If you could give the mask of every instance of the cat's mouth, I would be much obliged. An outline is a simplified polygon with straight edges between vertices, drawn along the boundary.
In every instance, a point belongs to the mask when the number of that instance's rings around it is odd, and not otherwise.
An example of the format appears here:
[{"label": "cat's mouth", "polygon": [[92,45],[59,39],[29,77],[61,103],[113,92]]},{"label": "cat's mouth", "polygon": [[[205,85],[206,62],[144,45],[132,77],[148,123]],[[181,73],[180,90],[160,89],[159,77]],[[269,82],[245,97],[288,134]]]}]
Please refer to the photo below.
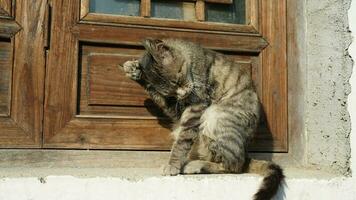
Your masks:
[{"label": "cat's mouth", "polygon": [[183,88],[178,88],[176,91],[178,101],[179,100],[181,100],[186,98],[189,96],[189,92],[185,89]]}]

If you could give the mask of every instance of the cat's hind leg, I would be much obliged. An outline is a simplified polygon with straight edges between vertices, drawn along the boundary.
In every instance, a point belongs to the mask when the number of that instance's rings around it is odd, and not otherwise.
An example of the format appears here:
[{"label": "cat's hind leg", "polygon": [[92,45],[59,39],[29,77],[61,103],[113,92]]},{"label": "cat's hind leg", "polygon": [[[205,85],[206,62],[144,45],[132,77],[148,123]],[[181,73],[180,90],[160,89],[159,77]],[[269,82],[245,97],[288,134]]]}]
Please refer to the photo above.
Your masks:
[{"label": "cat's hind leg", "polygon": [[225,173],[227,172],[224,167],[222,163],[217,163],[209,161],[199,160],[194,160],[189,162],[184,166],[183,170],[183,174],[212,174]]},{"label": "cat's hind leg", "polygon": [[238,113],[235,113],[234,109],[226,106],[217,105],[213,105],[206,109],[201,118],[201,123],[200,128],[201,132],[201,136],[209,138],[206,148],[210,151],[213,156],[210,160],[219,163],[221,162],[226,170],[227,171],[233,173],[240,173],[243,167],[245,162],[246,150],[245,145],[247,138],[245,125],[243,124],[243,120],[240,119]]}]

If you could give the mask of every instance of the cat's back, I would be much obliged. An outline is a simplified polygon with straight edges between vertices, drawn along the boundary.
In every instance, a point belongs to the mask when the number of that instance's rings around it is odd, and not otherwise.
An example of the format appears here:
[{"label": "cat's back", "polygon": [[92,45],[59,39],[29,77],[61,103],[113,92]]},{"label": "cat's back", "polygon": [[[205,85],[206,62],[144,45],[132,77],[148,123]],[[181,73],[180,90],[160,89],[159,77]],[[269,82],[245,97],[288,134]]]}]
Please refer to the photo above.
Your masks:
[{"label": "cat's back", "polygon": [[221,100],[230,96],[235,95],[243,90],[249,89],[250,90],[254,90],[252,85],[251,74],[250,68],[235,61],[232,58],[220,53],[214,52],[213,59],[211,65],[209,76],[209,81],[214,88],[213,95],[217,100]]}]

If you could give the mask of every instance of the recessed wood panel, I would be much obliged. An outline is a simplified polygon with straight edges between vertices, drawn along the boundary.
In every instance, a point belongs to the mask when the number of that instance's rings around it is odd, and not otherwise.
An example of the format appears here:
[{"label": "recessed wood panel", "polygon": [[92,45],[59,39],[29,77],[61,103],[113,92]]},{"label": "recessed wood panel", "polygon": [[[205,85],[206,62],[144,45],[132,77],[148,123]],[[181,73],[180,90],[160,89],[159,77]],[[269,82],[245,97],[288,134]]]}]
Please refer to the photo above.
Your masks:
[{"label": "recessed wood panel", "polygon": [[104,105],[127,106],[144,106],[144,101],[149,98],[147,94],[143,91],[143,88],[139,84],[125,76],[125,72],[123,70],[119,65],[129,60],[133,59],[138,56],[119,54],[92,54],[88,56],[88,93],[88,97],[89,105]]},{"label": "recessed wood panel", "polygon": [[138,48],[133,46],[109,45],[89,43],[81,43],[79,70],[78,72],[79,78],[78,104],[78,114],[88,116],[103,116],[131,118],[141,117],[154,119],[163,116],[157,107],[153,103],[143,88],[136,82],[127,77],[119,65],[129,60],[136,59],[142,54],[144,48]]},{"label": "recessed wood panel", "polygon": [[7,39],[1,39],[0,37],[0,115],[7,115],[9,114],[10,102],[10,91],[11,83],[10,85],[11,75],[11,68],[12,64],[11,62],[12,58],[11,47],[11,41]]}]

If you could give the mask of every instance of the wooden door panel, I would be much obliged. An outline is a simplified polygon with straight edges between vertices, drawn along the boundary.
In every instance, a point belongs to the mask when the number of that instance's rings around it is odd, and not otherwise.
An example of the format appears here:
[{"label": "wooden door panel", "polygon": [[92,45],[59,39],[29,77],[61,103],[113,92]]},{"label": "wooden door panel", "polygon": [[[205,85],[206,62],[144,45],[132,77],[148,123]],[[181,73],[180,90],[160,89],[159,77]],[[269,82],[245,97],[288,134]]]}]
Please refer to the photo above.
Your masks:
[{"label": "wooden door panel", "polygon": [[12,8],[10,7],[15,1],[1,0],[0,4],[1,10],[6,10],[9,15],[6,17],[0,17],[0,139],[0,147],[4,148],[23,147],[40,147],[42,124],[43,102],[44,96],[43,92],[44,86],[44,72],[45,58],[44,47],[45,43],[43,38],[44,32],[43,25],[45,21],[45,12],[47,1],[43,0],[16,0],[16,11],[14,8],[14,18],[10,17]]},{"label": "wooden door panel", "polygon": [[7,116],[9,115],[10,107],[10,93],[11,81],[10,83],[11,77],[12,55],[12,49],[11,40],[7,39],[1,39],[0,37],[0,116]]},{"label": "wooden door panel", "polygon": [[[127,106],[144,106],[144,102],[148,97],[143,91],[142,87],[137,83],[125,77],[125,73],[119,65],[128,60],[137,59],[139,55],[130,55],[125,53],[125,49],[123,49],[117,53],[107,54],[90,53],[89,55],[83,57],[83,59],[87,59],[87,71],[84,70],[86,66],[82,66],[82,77],[84,77],[86,72],[88,73],[87,88],[89,105],[104,105]],[[136,52],[140,54],[140,51]]]},{"label": "wooden door panel", "polygon": [[79,73],[80,91],[78,94],[79,104],[78,113],[79,115],[104,116],[110,116],[115,118],[120,117],[142,117],[154,119],[161,115],[157,107],[155,107],[149,97],[141,86],[134,81],[126,77],[122,69],[119,65],[121,65],[128,60],[137,59],[142,53],[144,49],[133,46],[113,45],[102,45],[91,43],[80,43],[80,54]]},{"label": "wooden door panel", "polygon": [[50,148],[69,148],[92,149],[115,149],[150,150],[169,150],[172,143],[172,139],[170,135],[169,127],[160,123],[168,124],[168,122],[155,120],[139,119],[125,119],[121,118],[117,119],[109,117],[98,117],[82,116],[84,117],[77,116],[76,118],[71,120],[65,127],[50,138],[47,137],[44,146]]}]

